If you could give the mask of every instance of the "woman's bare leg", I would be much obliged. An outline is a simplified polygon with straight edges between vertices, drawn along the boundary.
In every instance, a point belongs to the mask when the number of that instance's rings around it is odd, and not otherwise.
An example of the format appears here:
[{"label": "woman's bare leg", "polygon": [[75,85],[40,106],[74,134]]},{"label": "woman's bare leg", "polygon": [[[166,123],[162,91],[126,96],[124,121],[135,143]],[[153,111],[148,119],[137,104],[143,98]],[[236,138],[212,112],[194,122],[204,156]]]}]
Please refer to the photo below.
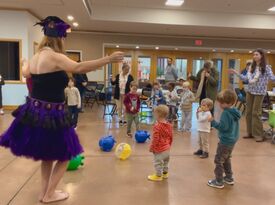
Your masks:
[{"label": "woman's bare leg", "polygon": [[62,178],[67,168],[68,162],[69,161],[58,161],[55,166],[52,173],[48,186],[47,190],[45,196],[44,194],[43,202],[46,203],[63,200],[67,199],[69,197],[68,193],[58,191],[55,191],[58,184]]},{"label": "woman's bare leg", "polygon": [[47,191],[50,179],[52,173],[53,161],[42,161],[41,164],[41,185],[42,183],[41,192],[39,198],[40,202],[41,201],[46,193],[46,191]]}]

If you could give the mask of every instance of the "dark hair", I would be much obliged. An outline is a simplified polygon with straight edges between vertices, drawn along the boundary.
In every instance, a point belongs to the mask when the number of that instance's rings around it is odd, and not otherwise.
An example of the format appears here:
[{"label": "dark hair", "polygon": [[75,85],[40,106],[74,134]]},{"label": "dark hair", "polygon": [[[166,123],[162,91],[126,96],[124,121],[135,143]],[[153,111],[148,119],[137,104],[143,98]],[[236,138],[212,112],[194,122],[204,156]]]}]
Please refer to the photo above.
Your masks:
[{"label": "dark hair", "polygon": [[73,77],[69,77],[68,80],[68,84],[70,80],[71,81],[75,84],[75,79]]},{"label": "dark hair", "polygon": [[[260,70],[262,74],[264,74],[266,70],[266,63],[267,65],[265,53],[263,49],[259,49],[259,48],[255,50],[254,49],[253,54],[256,52],[258,52],[261,56],[261,61],[259,67],[260,65]],[[251,73],[254,73],[257,65],[254,59],[251,67]]]},{"label": "dark hair", "polygon": [[176,83],[171,82],[167,85],[170,86],[174,89],[176,85],[174,84]]},{"label": "dark hair", "polygon": [[217,97],[217,101],[221,103],[231,104],[231,105],[235,104],[236,100],[237,100],[237,96],[235,92],[229,89],[225,89],[227,90],[224,90],[219,93],[218,93]]},{"label": "dark hair", "polygon": [[249,66],[253,65],[252,64],[252,62],[247,62],[246,65],[246,67]]}]

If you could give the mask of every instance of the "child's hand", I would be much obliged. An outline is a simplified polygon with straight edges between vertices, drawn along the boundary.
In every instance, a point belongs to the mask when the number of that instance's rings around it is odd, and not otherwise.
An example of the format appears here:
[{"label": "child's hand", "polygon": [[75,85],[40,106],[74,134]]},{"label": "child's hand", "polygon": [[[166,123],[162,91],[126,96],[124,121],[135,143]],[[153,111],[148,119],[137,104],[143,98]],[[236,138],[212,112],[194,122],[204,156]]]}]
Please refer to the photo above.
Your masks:
[{"label": "child's hand", "polygon": [[134,107],[131,107],[131,111],[134,111]]},{"label": "child's hand", "polygon": [[202,109],[200,107],[197,109],[197,113],[202,112]]}]

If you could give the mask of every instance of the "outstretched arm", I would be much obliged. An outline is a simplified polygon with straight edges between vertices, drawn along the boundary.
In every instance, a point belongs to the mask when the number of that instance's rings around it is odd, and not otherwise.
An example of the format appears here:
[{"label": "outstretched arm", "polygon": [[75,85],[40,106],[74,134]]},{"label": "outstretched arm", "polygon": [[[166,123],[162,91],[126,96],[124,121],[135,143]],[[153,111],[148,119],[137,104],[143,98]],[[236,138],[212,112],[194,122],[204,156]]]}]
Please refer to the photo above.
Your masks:
[{"label": "outstretched arm", "polygon": [[123,52],[115,52],[109,56],[104,57],[99,59],[88,61],[79,62],[79,63],[72,60],[65,55],[63,54],[57,53],[53,53],[51,57],[58,68],[65,71],[73,73],[85,73],[99,69],[103,66],[109,63],[113,63],[120,62],[123,60],[124,54]]}]

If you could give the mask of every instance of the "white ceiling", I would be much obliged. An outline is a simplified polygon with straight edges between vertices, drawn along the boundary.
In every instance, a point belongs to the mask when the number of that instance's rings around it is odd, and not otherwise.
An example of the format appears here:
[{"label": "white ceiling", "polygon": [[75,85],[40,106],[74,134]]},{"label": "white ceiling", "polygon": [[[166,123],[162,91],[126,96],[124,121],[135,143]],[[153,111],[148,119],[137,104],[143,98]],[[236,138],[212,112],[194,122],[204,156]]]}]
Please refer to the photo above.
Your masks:
[{"label": "white ceiling", "polygon": [[43,18],[49,15],[56,15],[64,19],[69,14],[73,15],[80,26],[77,30],[82,31],[105,32],[126,33],[158,35],[185,36],[199,36],[235,38],[268,39],[275,39],[275,14],[266,10],[275,5],[275,0],[185,0],[184,6],[177,8],[169,7],[165,6],[165,0],[90,0],[92,11],[92,16],[88,15],[82,0],[0,0],[0,8],[26,9],[30,11],[40,18]]}]

